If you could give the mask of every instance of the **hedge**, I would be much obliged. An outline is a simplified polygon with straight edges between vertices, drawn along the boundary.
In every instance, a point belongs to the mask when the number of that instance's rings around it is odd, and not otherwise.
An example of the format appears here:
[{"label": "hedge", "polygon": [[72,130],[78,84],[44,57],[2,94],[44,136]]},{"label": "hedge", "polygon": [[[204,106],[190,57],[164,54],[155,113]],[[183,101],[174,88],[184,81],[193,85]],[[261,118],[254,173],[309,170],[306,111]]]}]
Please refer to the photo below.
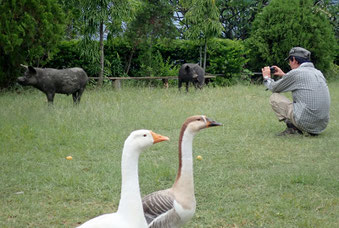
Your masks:
[{"label": "hedge", "polygon": [[[160,76],[166,74],[173,74],[168,76],[176,76],[179,68],[184,63],[199,63],[200,49],[199,43],[195,41],[185,40],[172,40],[162,39],[154,42],[151,47],[144,45],[139,45],[135,50],[131,63],[131,67],[129,72],[129,76]],[[213,74],[221,74],[228,80],[238,79],[242,73],[245,65],[248,60],[245,58],[246,52],[242,41],[236,41],[224,39],[212,39],[208,45],[208,55],[206,72]],[[99,68],[99,62],[92,62],[85,56],[81,56],[79,41],[74,40],[70,41],[62,41],[58,47],[58,52],[48,63],[46,67],[58,68],[77,67],[81,67],[87,72],[89,76],[98,76]],[[124,74],[132,48],[130,44],[121,38],[116,38],[105,42],[105,75],[118,77],[126,75]]]}]

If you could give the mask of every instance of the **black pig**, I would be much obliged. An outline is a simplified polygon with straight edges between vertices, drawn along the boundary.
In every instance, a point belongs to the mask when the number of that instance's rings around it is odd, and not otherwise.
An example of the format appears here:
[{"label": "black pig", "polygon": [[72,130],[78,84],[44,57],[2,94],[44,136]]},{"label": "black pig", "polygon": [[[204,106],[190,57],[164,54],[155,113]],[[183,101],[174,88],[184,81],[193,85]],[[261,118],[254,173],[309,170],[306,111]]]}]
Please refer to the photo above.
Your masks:
[{"label": "black pig", "polygon": [[204,84],[205,80],[204,74],[205,76],[205,72],[198,64],[186,63],[182,65],[179,71],[179,80],[178,84],[179,90],[180,91],[183,82],[187,83],[186,84],[186,92],[188,92],[189,83],[191,82],[194,84],[195,88],[200,88],[201,90]]},{"label": "black pig", "polygon": [[72,94],[74,103],[79,104],[81,96],[86,86],[88,79],[86,72],[81,68],[71,68],[59,70],[50,68],[35,68],[31,66],[27,66],[21,65],[27,69],[24,76],[17,79],[17,82],[22,86],[29,85],[34,87],[45,93],[49,104],[53,104],[55,93],[66,94]]}]

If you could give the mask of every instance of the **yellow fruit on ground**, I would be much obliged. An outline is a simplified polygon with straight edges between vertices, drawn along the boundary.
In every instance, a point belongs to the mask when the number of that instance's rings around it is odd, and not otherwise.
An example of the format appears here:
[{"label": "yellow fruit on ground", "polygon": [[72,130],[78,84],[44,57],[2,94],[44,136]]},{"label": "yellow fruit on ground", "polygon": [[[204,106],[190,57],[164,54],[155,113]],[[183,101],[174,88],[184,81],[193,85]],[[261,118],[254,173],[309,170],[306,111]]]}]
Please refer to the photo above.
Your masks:
[{"label": "yellow fruit on ground", "polygon": [[72,160],[72,156],[67,156],[66,159],[68,160]]},{"label": "yellow fruit on ground", "polygon": [[195,158],[198,160],[202,160],[202,156],[199,155]]}]

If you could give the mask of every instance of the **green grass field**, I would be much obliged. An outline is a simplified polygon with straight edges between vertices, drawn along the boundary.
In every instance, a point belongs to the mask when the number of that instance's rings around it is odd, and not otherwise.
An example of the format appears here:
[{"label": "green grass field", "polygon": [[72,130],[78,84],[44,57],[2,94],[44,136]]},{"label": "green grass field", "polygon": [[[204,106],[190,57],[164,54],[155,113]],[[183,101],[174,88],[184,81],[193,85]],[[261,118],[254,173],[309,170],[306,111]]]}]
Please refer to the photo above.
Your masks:
[{"label": "green grass field", "polygon": [[[194,157],[201,154],[203,161],[194,160],[195,189],[197,205],[195,217],[184,227],[218,228],[226,227],[339,227],[339,82],[329,83],[331,97],[331,118],[328,128],[318,137],[295,136],[291,137],[277,137],[276,134],[286,127],[277,121],[268,101],[271,92],[265,90],[264,86],[238,86],[223,88],[206,87],[200,92],[191,88],[188,94],[177,92],[177,88],[138,88],[125,87],[119,91],[108,88],[86,90],[78,107],[73,106],[71,96],[56,94],[54,107],[48,107],[45,95],[36,90],[0,93],[0,227],[73,227],[98,215],[116,211],[120,197],[120,160],[124,141],[132,130],[145,128],[170,137],[171,141],[154,145],[140,156],[139,167],[139,176],[142,195],[171,186],[176,176],[178,165],[177,147],[180,127],[189,115],[203,114],[225,125],[203,130],[197,134],[193,144]],[[72,160],[64,159],[70,155]]]}]

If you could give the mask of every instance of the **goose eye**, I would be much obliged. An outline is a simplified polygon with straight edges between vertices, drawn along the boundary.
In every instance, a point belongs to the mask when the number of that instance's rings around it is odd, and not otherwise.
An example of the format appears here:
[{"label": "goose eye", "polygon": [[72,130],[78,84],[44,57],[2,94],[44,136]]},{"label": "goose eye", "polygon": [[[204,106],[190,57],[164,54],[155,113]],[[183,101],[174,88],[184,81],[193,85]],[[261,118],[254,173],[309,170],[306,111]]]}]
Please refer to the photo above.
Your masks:
[{"label": "goose eye", "polygon": [[143,137],[146,137],[148,135],[144,134]]}]

